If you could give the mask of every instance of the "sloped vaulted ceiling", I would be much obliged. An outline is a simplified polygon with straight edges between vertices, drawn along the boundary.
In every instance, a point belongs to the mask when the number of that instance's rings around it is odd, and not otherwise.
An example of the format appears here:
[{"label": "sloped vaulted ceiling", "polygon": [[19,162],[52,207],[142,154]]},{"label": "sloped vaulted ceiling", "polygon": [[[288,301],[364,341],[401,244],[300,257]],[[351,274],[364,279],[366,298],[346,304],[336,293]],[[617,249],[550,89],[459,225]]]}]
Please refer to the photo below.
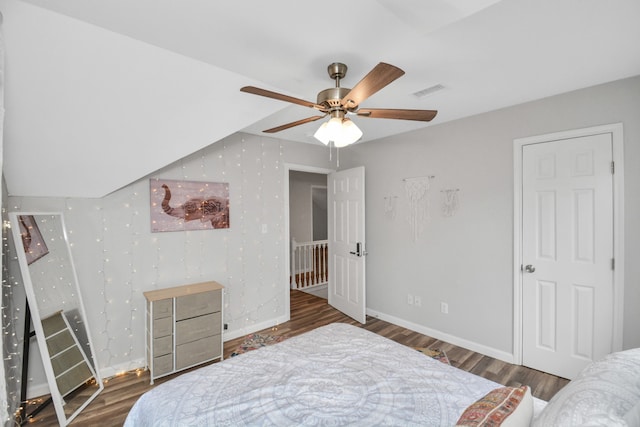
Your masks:
[{"label": "sloped vaulted ceiling", "polygon": [[[342,86],[351,87],[381,60],[404,69],[407,74],[367,100],[366,107],[438,109],[438,117],[431,123],[367,119],[357,121],[364,132],[363,142],[576,89],[640,74],[640,59],[636,44],[640,37],[640,3],[636,0],[542,0],[534,2],[527,0],[364,0],[305,2],[295,0],[218,2],[203,0],[0,0],[6,49],[4,171],[9,194],[27,196],[101,197],[237,131],[259,134],[264,129],[310,116],[314,113],[302,107],[238,92],[241,86],[253,85],[314,101],[318,91],[334,85],[325,72],[329,62],[342,61],[350,67]],[[315,122],[275,134],[282,139],[314,144]],[[412,94],[440,83],[445,89],[420,99]]]},{"label": "sloped vaulted ceiling", "polygon": [[[274,106],[266,102],[242,102],[238,88],[253,81],[242,76],[161,48],[61,15],[16,1],[2,3],[6,49],[5,177],[10,194],[30,196],[100,197],[226,136],[275,111]],[[226,104],[236,105],[232,110]]]}]

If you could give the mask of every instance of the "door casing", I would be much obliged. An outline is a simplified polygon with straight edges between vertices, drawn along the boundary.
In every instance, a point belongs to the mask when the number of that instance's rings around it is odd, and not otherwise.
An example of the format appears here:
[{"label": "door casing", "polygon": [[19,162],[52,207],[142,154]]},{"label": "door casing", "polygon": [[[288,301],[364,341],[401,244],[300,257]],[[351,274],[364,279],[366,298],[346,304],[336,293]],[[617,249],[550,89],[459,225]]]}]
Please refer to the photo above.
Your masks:
[{"label": "door casing", "polygon": [[284,236],[285,240],[284,249],[285,270],[282,276],[282,281],[284,289],[284,303],[285,311],[282,322],[290,320],[290,287],[289,278],[291,267],[290,227],[289,208],[290,201],[289,196],[289,179],[290,171],[294,171],[307,172],[328,175],[336,170],[330,169],[298,164],[284,163],[284,177],[283,181],[284,185]]},{"label": "door casing", "polygon": [[522,149],[524,145],[562,140],[605,133],[610,133],[612,137],[613,160],[615,165],[615,172],[613,176],[613,207],[614,243],[613,247],[615,263],[613,283],[614,288],[613,331],[613,351],[622,350],[624,315],[624,183],[623,128],[621,123],[612,124],[515,139],[513,148],[514,162],[514,215],[513,222],[514,226],[513,303],[514,308],[513,329],[513,349],[514,363],[521,364],[523,359],[522,346],[522,276],[521,272],[522,254]]}]

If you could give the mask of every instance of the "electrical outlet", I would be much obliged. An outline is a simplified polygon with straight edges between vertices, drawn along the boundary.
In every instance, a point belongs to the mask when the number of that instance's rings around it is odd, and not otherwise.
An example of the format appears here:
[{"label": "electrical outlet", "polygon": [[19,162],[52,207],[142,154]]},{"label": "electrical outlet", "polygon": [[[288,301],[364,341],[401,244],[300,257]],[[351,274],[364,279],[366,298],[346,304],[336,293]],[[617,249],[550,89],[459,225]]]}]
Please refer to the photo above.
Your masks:
[{"label": "electrical outlet", "polygon": [[414,299],[414,305],[417,307],[421,307],[421,297],[419,296],[415,296]]},{"label": "electrical outlet", "polygon": [[414,303],[414,299],[413,295],[409,294],[407,296],[407,304],[409,305],[413,305]]},{"label": "electrical outlet", "polygon": [[441,313],[446,314],[448,314],[449,311],[448,304],[444,302],[442,302],[440,303]]},{"label": "electrical outlet", "polygon": [[224,327],[223,328],[224,330],[228,330],[228,324],[226,323],[224,323]]}]

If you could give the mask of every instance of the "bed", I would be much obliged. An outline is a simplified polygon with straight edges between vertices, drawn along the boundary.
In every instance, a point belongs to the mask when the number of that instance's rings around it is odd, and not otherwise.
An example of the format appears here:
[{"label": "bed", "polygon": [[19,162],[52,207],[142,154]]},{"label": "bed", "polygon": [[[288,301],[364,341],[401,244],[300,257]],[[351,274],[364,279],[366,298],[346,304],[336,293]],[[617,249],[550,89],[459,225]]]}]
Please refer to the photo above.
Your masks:
[{"label": "bed", "polygon": [[[124,426],[232,426],[255,425],[267,426],[312,425],[355,425],[452,426],[473,403],[501,385],[433,359],[413,349],[358,327],[347,324],[337,323],[324,326],[274,345],[261,348],[185,374],[160,385],[141,396],[128,415]],[[530,398],[534,416],[545,406],[545,402]]]}]

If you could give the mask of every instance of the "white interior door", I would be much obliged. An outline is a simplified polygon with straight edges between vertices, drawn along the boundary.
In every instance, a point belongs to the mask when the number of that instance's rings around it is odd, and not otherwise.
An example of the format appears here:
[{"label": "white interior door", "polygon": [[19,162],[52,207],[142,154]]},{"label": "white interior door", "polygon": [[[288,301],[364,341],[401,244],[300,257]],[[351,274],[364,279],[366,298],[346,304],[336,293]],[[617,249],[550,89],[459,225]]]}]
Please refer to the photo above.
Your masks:
[{"label": "white interior door", "polygon": [[329,267],[328,300],[329,304],[361,323],[366,323],[365,278],[365,215],[364,190],[364,166],[333,173],[328,175],[328,221]]},{"label": "white interior door", "polygon": [[524,145],[522,151],[522,350],[524,365],[570,379],[574,378],[586,364],[611,352],[614,320],[613,245],[613,207],[612,140],[611,134],[606,133],[557,141]]}]

